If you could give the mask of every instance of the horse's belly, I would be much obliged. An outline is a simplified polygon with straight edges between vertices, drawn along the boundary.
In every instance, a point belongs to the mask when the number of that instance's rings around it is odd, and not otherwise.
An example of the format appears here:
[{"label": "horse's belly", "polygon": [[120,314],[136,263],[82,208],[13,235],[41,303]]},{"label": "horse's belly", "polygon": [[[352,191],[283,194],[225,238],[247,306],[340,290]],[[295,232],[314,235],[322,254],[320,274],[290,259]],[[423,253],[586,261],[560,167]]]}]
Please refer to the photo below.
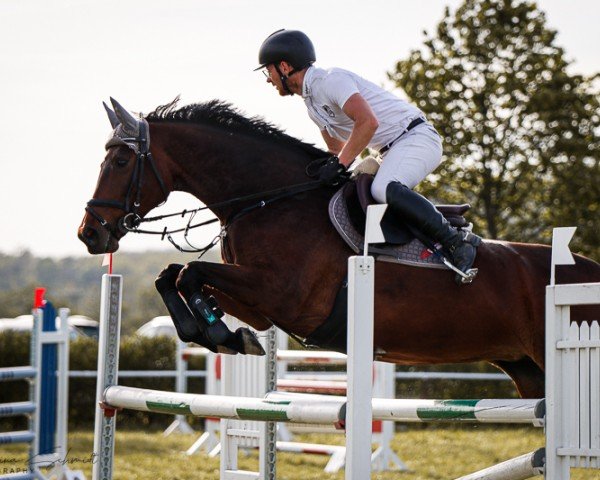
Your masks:
[{"label": "horse's belly", "polygon": [[[439,298],[431,298],[427,301],[403,298],[383,303],[386,307],[376,309],[375,342],[376,350],[397,363],[423,364],[460,363],[487,360],[517,360],[527,354],[528,339],[522,337],[528,333],[520,331],[515,326],[515,316],[523,316],[517,311],[507,315],[494,313],[491,309],[485,310],[482,305],[471,305],[472,308],[460,308],[453,300],[449,301]],[[481,315],[477,312],[488,312]]]}]

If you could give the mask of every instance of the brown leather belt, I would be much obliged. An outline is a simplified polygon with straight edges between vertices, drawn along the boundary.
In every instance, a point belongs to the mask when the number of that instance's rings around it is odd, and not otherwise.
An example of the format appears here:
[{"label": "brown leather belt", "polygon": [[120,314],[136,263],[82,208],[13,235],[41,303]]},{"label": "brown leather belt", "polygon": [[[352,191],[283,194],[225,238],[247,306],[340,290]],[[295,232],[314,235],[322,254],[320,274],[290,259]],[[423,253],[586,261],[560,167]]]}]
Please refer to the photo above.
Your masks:
[{"label": "brown leather belt", "polygon": [[402,133],[402,134],[392,141],[380,149],[379,152],[382,155],[386,152],[393,146],[395,142],[399,140],[403,135],[417,126],[425,122],[426,121],[424,118],[420,117],[411,122],[408,126]]}]

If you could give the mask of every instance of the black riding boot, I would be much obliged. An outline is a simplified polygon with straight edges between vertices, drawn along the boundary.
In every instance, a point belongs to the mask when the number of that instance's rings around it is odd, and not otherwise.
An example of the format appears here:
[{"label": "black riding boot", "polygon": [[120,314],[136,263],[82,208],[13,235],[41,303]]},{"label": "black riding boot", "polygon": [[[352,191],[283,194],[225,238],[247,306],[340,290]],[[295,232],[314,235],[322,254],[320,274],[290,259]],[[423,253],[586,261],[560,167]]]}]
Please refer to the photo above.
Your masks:
[{"label": "black riding boot", "polygon": [[[481,238],[469,232],[460,231],[450,225],[450,224],[429,200],[399,182],[391,182],[386,189],[386,197],[389,207],[407,223],[421,232],[426,236],[441,244],[456,267],[463,272],[468,271],[473,265],[476,255],[476,247],[480,245]],[[461,284],[461,277],[457,274],[456,281]]]}]

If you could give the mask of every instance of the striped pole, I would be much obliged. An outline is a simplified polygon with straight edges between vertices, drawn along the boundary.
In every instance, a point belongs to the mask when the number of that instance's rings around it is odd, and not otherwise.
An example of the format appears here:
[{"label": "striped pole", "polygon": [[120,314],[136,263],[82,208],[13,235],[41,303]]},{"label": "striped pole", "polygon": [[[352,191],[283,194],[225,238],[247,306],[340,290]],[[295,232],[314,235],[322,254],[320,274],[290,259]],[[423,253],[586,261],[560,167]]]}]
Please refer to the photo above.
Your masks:
[{"label": "striped pole", "polygon": [[[496,399],[474,400],[442,400],[373,398],[372,403],[373,419],[377,420],[407,423],[440,422],[529,424],[542,427],[545,414],[545,401],[534,399]],[[340,406],[340,419],[345,420],[345,408],[346,398],[327,395],[319,395],[283,392],[270,392],[264,399],[277,402],[290,401],[288,402],[301,401],[305,404],[313,404],[316,408],[324,403],[333,403]]]},{"label": "striped pole", "polygon": [[[346,397],[274,392],[267,394],[265,398],[256,398],[209,395],[184,394],[120,386],[110,386],[104,393],[104,402],[111,407],[170,414],[179,414],[218,418],[314,424],[329,424],[333,425],[345,420],[346,414]],[[544,415],[544,400],[511,399],[507,400],[450,400],[372,399],[373,419],[407,423],[440,422],[534,424],[540,425]]]},{"label": "striped pole", "polygon": [[524,480],[544,473],[545,453],[545,449],[542,448],[535,451],[506,461],[474,473],[461,477],[456,480]]},{"label": "striped pole", "polygon": [[34,473],[24,472],[22,473],[14,473],[0,476],[0,480],[39,480],[43,477],[39,476],[42,474]]},{"label": "striped pole", "polygon": [[36,407],[35,403],[25,401],[27,402],[16,402],[10,403],[0,404],[0,417],[9,417],[33,413],[35,411]]},{"label": "striped pole", "polygon": [[299,350],[277,350],[277,360],[285,361],[289,364],[312,364],[345,365],[347,362],[347,356],[338,352],[321,351]]},{"label": "striped pole", "polygon": [[32,379],[36,377],[36,369],[32,367],[25,366],[23,367],[12,367],[0,368],[0,381],[8,381],[26,379]]},{"label": "striped pole", "polygon": [[511,399],[485,400],[422,400],[400,399],[373,399],[373,417],[379,419],[406,422],[457,422],[525,424],[533,424],[537,426],[542,426],[545,413],[544,400]]},{"label": "striped pole", "polygon": [[35,439],[35,433],[31,431],[15,431],[17,432],[4,433],[0,433],[0,445],[4,444],[27,443],[32,443]]},{"label": "striped pole", "polygon": [[110,386],[104,393],[104,402],[111,407],[170,414],[179,414],[228,419],[325,424],[335,424],[339,419],[341,404],[332,402],[321,405],[316,410],[314,401],[294,400],[290,399],[278,400],[229,396],[182,394],[120,386]]}]

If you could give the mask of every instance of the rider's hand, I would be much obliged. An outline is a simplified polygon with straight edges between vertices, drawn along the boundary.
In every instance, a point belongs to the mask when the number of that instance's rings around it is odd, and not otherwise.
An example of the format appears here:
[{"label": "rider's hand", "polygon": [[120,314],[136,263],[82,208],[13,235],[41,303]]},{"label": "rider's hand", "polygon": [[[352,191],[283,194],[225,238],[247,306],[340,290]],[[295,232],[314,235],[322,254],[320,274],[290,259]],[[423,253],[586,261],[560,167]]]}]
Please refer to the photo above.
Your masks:
[{"label": "rider's hand", "polygon": [[339,162],[339,158],[336,156],[330,156],[327,160],[319,170],[318,174],[318,178],[323,184],[330,185],[334,185],[338,184],[346,172],[347,168]]}]

